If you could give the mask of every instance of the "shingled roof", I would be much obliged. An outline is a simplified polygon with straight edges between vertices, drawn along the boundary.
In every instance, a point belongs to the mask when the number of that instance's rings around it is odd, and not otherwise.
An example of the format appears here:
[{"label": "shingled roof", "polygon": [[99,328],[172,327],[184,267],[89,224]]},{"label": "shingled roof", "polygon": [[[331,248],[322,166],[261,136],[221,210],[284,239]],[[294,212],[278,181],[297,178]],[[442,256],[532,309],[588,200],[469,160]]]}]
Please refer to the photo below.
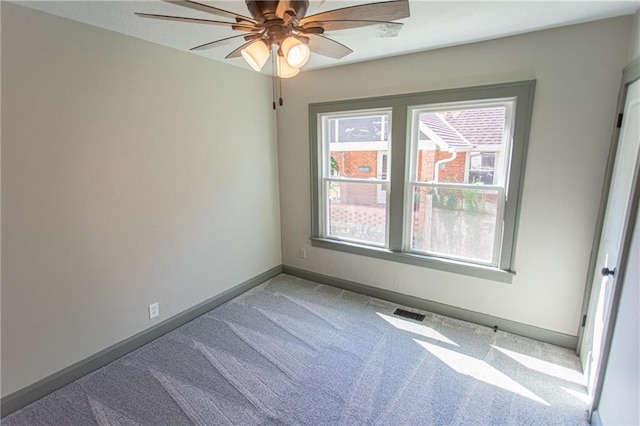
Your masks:
[{"label": "shingled roof", "polygon": [[[446,144],[453,150],[467,150],[479,147],[500,146],[502,142],[506,112],[505,107],[492,107],[490,108],[468,109],[463,110],[436,112],[425,112],[420,114],[421,131],[431,139],[439,139]],[[435,138],[431,135],[429,133],[435,134]]]},{"label": "shingled roof", "polygon": [[497,145],[501,145],[504,131],[506,109],[503,107],[493,107],[491,108],[469,109],[458,111],[449,111],[442,113],[444,119],[470,142],[476,146]]},{"label": "shingled roof", "polygon": [[443,142],[450,148],[459,150],[462,149],[468,149],[472,147],[471,143],[465,139],[463,135],[461,134],[446,121],[440,113],[424,112],[419,115],[419,118],[422,125],[421,130],[427,137],[435,142],[439,145]]}]

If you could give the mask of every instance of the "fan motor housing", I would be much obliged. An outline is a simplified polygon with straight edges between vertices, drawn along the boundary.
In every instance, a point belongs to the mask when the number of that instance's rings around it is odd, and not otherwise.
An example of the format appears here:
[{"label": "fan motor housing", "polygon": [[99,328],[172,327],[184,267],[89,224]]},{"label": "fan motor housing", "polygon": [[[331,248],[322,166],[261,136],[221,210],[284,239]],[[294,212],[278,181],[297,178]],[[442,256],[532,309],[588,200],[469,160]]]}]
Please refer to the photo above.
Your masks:
[{"label": "fan motor housing", "polygon": [[[276,12],[279,2],[278,0],[273,1],[251,0],[246,0],[247,7],[252,17],[261,22],[265,22],[274,19],[278,19]],[[307,11],[309,3],[308,0],[295,0],[293,1],[288,1],[288,8],[293,10],[297,19],[304,17]]]}]

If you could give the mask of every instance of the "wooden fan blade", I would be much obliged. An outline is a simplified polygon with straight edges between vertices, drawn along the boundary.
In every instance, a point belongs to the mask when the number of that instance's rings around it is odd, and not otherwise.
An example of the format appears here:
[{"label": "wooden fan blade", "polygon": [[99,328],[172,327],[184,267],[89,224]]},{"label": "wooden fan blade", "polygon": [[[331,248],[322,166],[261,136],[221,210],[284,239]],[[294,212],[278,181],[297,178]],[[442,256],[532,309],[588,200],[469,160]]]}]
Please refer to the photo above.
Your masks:
[{"label": "wooden fan blade", "polygon": [[309,47],[312,52],[325,56],[337,59],[340,59],[353,52],[350,48],[336,41],[318,34],[305,34],[309,39]]},{"label": "wooden fan blade", "polygon": [[232,22],[216,21],[203,19],[182,17],[163,15],[140,13],[136,12],[135,14],[140,17],[181,22],[195,23],[202,24],[231,27],[238,26],[237,22]]},{"label": "wooden fan blade", "polygon": [[217,40],[210,42],[194,47],[189,50],[193,51],[200,50],[204,50],[213,48],[232,43],[236,39],[242,37],[247,37],[252,35],[239,34],[241,35],[237,35]]},{"label": "wooden fan blade", "polygon": [[314,21],[308,22],[303,25],[304,30],[317,27],[323,28],[325,32],[349,29],[370,26],[380,25],[392,30],[396,33],[403,27],[403,23],[386,21],[362,20],[329,20],[327,21]]},{"label": "wooden fan blade", "polygon": [[225,58],[226,59],[241,57],[241,51],[246,47],[255,41],[256,40],[250,40],[228,54]]},{"label": "wooden fan blade", "polygon": [[238,21],[244,21],[254,23],[258,22],[252,18],[239,14],[229,11],[193,1],[189,0],[164,0],[165,2],[189,8],[195,10],[213,14],[224,17],[235,19]]},{"label": "wooden fan blade", "polygon": [[235,24],[230,27],[234,30],[250,32],[260,32],[265,28],[262,26],[246,25],[240,24]]},{"label": "wooden fan blade", "polygon": [[355,20],[392,21],[409,17],[410,15],[408,0],[396,0],[376,3],[372,3],[331,10],[306,17],[300,20],[300,25],[304,25],[310,22],[319,21]]}]

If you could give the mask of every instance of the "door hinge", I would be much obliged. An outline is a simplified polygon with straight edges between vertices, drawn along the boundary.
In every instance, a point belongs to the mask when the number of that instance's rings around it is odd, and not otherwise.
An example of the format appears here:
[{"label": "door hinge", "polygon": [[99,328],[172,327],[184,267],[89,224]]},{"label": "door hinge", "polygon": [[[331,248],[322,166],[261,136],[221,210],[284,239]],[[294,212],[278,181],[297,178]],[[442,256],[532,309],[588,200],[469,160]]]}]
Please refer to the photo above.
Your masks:
[{"label": "door hinge", "polygon": [[621,112],[620,114],[618,114],[617,122],[616,126],[617,128],[621,128],[622,125],[623,115]]},{"label": "door hinge", "polygon": [[585,327],[587,319],[587,315],[583,315],[581,325],[581,327]]}]

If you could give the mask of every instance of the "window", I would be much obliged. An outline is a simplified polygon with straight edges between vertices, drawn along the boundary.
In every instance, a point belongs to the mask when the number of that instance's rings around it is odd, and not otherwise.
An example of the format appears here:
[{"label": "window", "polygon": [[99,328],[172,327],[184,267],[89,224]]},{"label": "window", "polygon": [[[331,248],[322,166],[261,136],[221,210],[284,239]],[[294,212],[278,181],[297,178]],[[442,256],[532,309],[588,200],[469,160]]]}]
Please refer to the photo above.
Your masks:
[{"label": "window", "polygon": [[320,157],[322,174],[323,227],[325,237],[387,247],[387,228],[388,208],[386,187],[388,183],[388,163],[390,143],[389,130],[390,110],[346,112],[336,114],[324,114],[321,119],[321,129],[323,153]]},{"label": "window", "polygon": [[518,212],[535,81],[310,105],[310,113],[313,177],[313,245],[338,250],[509,282],[513,270]]},{"label": "window", "polygon": [[[409,226],[405,251],[498,267],[498,261],[502,223],[500,213],[504,210],[506,173],[506,166],[502,165],[496,169],[495,157],[508,158],[511,138],[513,99],[448,103],[410,107],[411,117],[411,134],[416,135],[410,142],[410,175],[405,188],[408,192],[412,208],[404,208],[408,212],[405,221]],[[492,152],[479,151],[490,148]]]}]

